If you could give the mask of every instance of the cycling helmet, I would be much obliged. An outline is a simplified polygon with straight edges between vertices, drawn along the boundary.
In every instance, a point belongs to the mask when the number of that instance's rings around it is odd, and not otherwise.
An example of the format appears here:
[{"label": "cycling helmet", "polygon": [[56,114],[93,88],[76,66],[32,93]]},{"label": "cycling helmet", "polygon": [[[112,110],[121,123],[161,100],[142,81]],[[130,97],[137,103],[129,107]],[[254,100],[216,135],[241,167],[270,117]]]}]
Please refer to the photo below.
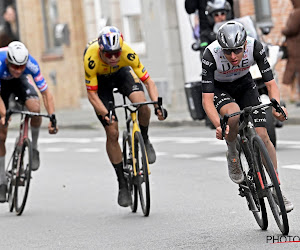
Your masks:
[{"label": "cycling helmet", "polygon": [[98,38],[98,42],[99,46],[103,45],[103,51],[105,52],[109,52],[119,50],[121,50],[123,43],[123,38],[121,33],[118,28],[117,28],[113,26],[106,26],[101,30],[99,35]]},{"label": "cycling helmet", "polygon": [[247,34],[244,27],[241,23],[234,21],[228,21],[220,27],[217,33],[217,39],[220,45],[223,49],[235,49],[244,45],[247,37]]},{"label": "cycling helmet", "polygon": [[232,19],[231,10],[231,6],[228,1],[224,0],[208,0],[206,8],[205,13],[207,17],[208,21],[210,25],[214,25],[215,24],[214,17],[214,13],[219,12],[224,12],[226,16],[226,20],[228,20]]},{"label": "cycling helmet", "polygon": [[18,41],[13,41],[8,45],[7,56],[7,61],[15,65],[24,65],[27,63],[29,56],[28,50],[27,49],[24,44]]}]

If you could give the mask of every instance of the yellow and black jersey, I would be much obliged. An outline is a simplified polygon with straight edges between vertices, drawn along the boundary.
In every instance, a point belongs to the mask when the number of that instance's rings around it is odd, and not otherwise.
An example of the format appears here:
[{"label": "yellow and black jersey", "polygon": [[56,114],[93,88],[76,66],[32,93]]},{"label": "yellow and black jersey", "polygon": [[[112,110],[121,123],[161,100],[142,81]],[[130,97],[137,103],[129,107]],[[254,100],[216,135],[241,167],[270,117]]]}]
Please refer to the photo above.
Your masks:
[{"label": "yellow and black jersey", "polygon": [[99,55],[99,46],[97,40],[93,40],[88,44],[84,54],[85,83],[88,91],[98,91],[98,81],[97,76],[102,75],[108,75],[112,74],[116,72],[123,67],[130,66],[138,77],[143,82],[149,78],[148,72],[140,61],[138,55],[131,49],[127,43],[123,42],[121,57],[119,62],[116,66],[112,67],[102,61]]}]

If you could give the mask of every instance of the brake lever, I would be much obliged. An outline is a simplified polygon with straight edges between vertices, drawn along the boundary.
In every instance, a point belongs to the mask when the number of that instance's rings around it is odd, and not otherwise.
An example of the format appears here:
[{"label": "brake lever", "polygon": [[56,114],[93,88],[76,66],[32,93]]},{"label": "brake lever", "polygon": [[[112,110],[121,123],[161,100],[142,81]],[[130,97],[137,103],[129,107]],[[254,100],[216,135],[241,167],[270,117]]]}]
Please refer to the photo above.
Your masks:
[{"label": "brake lever", "polygon": [[109,114],[108,112],[109,120],[110,125],[112,122],[112,115],[114,107],[114,106],[112,101],[109,101],[108,106],[108,110]]},{"label": "brake lever", "polygon": [[10,117],[12,113],[12,111],[8,109],[5,116],[5,128],[8,124],[8,122]]},{"label": "brake lever", "polygon": [[271,101],[273,107],[275,108],[276,112],[281,113],[284,117],[286,121],[288,119],[284,111],[280,105],[276,100],[276,99],[273,98],[269,101]]},{"label": "brake lever", "polygon": [[53,129],[54,127],[54,131],[56,134],[57,130],[56,128],[57,122],[55,114],[53,114],[50,116],[51,126]]},{"label": "brake lever", "polygon": [[222,138],[226,137],[225,136],[226,128],[229,117],[226,113],[223,118],[220,118],[220,123],[222,131]]}]

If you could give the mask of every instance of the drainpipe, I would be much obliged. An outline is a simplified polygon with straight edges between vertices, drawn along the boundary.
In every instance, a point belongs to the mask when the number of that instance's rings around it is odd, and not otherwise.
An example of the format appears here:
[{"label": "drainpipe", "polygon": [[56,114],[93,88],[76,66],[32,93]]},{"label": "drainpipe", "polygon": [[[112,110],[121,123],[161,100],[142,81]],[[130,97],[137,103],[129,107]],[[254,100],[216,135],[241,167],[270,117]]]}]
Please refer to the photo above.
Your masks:
[{"label": "drainpipe", "polygon": [[268,34],[273,26],[272,17],[271,11],[270,2],[269,0],[254,0],[255,10],[256,23],[258,27],[262,30],[263,34]]}]

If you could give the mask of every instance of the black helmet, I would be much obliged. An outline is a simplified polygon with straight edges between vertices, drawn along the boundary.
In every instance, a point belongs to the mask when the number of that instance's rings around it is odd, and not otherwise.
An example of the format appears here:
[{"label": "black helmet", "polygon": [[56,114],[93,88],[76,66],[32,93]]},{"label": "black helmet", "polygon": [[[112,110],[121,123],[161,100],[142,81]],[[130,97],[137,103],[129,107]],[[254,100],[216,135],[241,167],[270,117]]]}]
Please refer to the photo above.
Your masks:
[{"label": "black helmet", "polygon": [[247,34],[244,27],[241,23],[234,21],[228,21],[220,27],[217,33],[217,39],[220,45],[223,49],[235,49],[244,45],[247,37]]},{"label": "black helmet", "polygon": [[214,17],[214,13],[219,12],[224,12],[226,16],[226,20],[228,20],[232,19],[231,10],[231,6],[228,1],[224,0],[208,0],[206,8],[205,13],[207,17],[208,21],[210,25],[214,25],[215,24]]}]

